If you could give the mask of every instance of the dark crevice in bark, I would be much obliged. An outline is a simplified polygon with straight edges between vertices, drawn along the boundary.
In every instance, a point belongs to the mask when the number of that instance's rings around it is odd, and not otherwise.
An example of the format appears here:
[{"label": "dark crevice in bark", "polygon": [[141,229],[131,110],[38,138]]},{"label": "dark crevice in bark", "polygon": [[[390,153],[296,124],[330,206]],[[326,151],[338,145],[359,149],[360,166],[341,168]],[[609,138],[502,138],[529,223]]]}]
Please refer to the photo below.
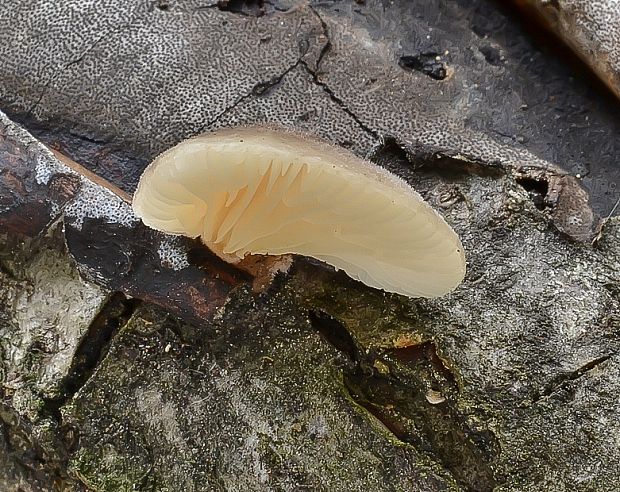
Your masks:
[{"label": "dark crevice in bark", "polygon": [[435,175],[447,181],[453,181],[472,175],[476,176],[498,178],[506,173],[502,167],[486,163],[480,163],[450,156],[443,153],[424,148],[405,149],[397,140],[390,136],[386,136],[370,157],[370,160],[407,180],[413,177],[410,173]]},{"label": "dark crevice in bark", "polygon": [[266,95],[275,87],[279,85],[286,75],[287,75],[301,64],[304,64],[303,57],[306,56],[309,49],[309,43],[307,43],[306,48],[295,63],[290,66],[280,74],[266,81],[261,81],[255,84],[250,92],[240,97],[231,105],[217,115],[211,120],[203,125],[197,132],[197,134],[201,133],[209,129],[219,122],[220,119],[248,99],[255,97],[261,97]]},{"label": "dark crevice in bark", "polygon": [[325,82],[321,80],[320,73],[320,69],[324,56],[328,53],[331,48],[331,44],[328,26],[315,8],[310,7],[310,9],[320,21],[326,41],[324,46],[319,55],[316,65],[316,69],[311,68],[305,60],[300,60],[301,64],[313,79],[314,83],[321,87],[322,89],[330,98],[336,104],[357,123],[360,128],[379,141],[381,136],[374,130],[361,121],[353,111],[349,109],[342,99],[335,94],[332,90]]},{"label": "dark crevice in bark", "polygon": [[[49,421],[52,433],[47,439],[53,439],[53,443],[46,443],[45,449],[32,439],[33,431],[30,427],[20,430],[22,425],[28,425],[22,419],[21,424],[11,426],[9,435],[23,435],[28,441],[25,447],[31,451],[30,455],[17,454],[18,461],[31,469],[30,474],[36,478],[38,473],[44,479],[53,481],[55,489],[64,490],[65,484],[69,483],[73,488],[82,489],[68,474],[68,464],[70,456],[77,448],[79,437],[77,429],[63,423],[61,409],[87,382],[105,355],[114,336],[121,327],[125,325],[139,305],[141,301],[126,298],[122,293],[114,293],[92,322],[77,348],[68,374],[61,383],[61,388],[58,396],[54,398],[41,398],[43,404],[39,412],[39,422]],[[53,448],[53,455],[49,454]]]},{"label": "dark crevice in bark", "polygon": [[440,390],[441,384],[431,382],[431,389],[421,382],[426,379],[425,371],[432,372],[433,363],[426,359],[418,362],[418,380],[412,379],[404,381],[394,375],[384,375],[377,372],[369,376],[361,371],[345,375],[345,384],[352,398],[385,426],[397,439],[414,447],[428,456],[446,469],[463,489],[472,492],[492,491],[497,483],[491,467],[492,462],[499,452],[499,445],[493,433],[486,429],[477,427],[466,419],[457,409],[454,391],[449,395],[449,390]]},{"label": "dark crevice in bark", "polygon": [[387,354],[400,362],[409,365],[415,365],[421,363],[427,364],[445,381],[447,385],[451,386],[458,391],[458,385],[454,374],[438,354],[436,344],[431,341],[428,341],[417,344],[385,350]]},{"label": "dark crevice in bark", "polygon": [[359,127],[374,138],[378,140],[381,138],[378,132],[374,130],[361,121],[353,111],[348,108],[342,99],[337,96],[325,82],[321,81],[317,71],[312,70],[305,61],[301,61],[302,64],[313,79],[314,83],[321,87],[331,99],[334,102],[348,115],[357,123]]},{"label": "dark crevice in bark", "polygon": [[[306,1],[304,0],[300,3],[291,7],[287,4],[281,5],[278,0],[218,0],[217,2],[197,7],[193,9],[194,11],[214,9],[246,17],[260,17],[277,13],[292,13],[306,6]],[[171,10],[171,5],[169,1],[165,0],[159,0],[156,5],[157,9],[163,11]]]},{"label": "dark crevice in bark", "polygon": [[224,260],[215,254],[198,239],[190,241],[187,253],[188,263],[211,275],[217,275],[231,285],[237,285],[244,282],[251,282],[253,278],[251,274]]},{"label": "dark crevice in bark", "polygon": [[412,55],[404,55],[400,57],[398,63],[400,67],[407,71],[417,71],[422,73],[435,80],[444,80],[447,76],[448,72],[446,64],[441,60],[441,56],[436,52],[428,51],[430,52],[423,52]]},{"label": "dark crevice in bark", "polygon": [[587,373],[613,357],[617,353],[612,353],[600,357],[588,362],[577,369],[573,371],[561,374],[552,379],[542,390],[534,395],[532,399],[533,403],[536,403],[543,399],[548,397],[568,387],[570,383],[575,381],[586,375]]},{"label": "dark crevice in bark", "polygon": [[76,350],[73,359],[69,372],[62,382],[59,396],[52,398],[45,398],[42,415],[51,417],[60,424],[61,420],[60,408],[77,393],[88,380],[107,353],[110,344],[114,336],[121,327],[125,325],[142,301],[135,299],[130,299],[120,292],[115,292],[109,299],[105,305],[91,323]]},{"label": "dark crevice in bark", "polygon": [[325,37],[326,41],[317,59],[316,66],[317,73],[322,62],[325,55],[331,50],[332,46],[330,39],[329,32],[327,25],[323,18],[316,9],[310,6],[309,8],[311,12],[315,15],[321,24],[323,36]]},{"label": "dark crevice in bark", "polygon": [[170,10],[170,4],[164,0],[158,0],[154,5],[155,8],[163,12],[166,12]]},{"label": "dark crevice in bark", "polygon": [[353,362],[357,361],[358,348],[353,338],[340,321],[321,310],[309,310],[309,318],[312,326],[322,335],[325,340],[338,350],[343,353]]},{"label": "dark crevice in bark", "polygon": [[530,198],[538,210],[543,210],[551,205],[546,200],[549,190],[549,185],[548,181],[542,177],[541,178],[525,177],[517,177],[516,179],[517,183],[523,187],[527,191]]},{"label": "dark crevice in bark", "polygon": [[457,403],[459,388],[454,374],[441,358],[433,341],[389,349],[378,349],[368,352],[361,348],[343,323],[322,310],[313,309],[308,312],[311,324],[328,343],[345,355],[350,364],[344,367],[344,385],[351,399],[376,419],[397,439],[414,447],[438,463],[453,477],[463,490],[481,492],[492,491],[497,483],[490,465],[499,452],[499,443],[492,432],[471,422],[459,411]]},{"label": "dark crevice in bark", "polygon": [[0,276],[3,276],[12,281],[17,282],[23,281],[19,277],[10,266],[3,261],[2,254],[0,254]]},{"label": "dark crevice in bark", "polygon": [[246,16],[260,17],[266,14],[265,5],[265,0],[219,0],[215,6],[217,8],[222,11],[230,12],[241,15]]}]

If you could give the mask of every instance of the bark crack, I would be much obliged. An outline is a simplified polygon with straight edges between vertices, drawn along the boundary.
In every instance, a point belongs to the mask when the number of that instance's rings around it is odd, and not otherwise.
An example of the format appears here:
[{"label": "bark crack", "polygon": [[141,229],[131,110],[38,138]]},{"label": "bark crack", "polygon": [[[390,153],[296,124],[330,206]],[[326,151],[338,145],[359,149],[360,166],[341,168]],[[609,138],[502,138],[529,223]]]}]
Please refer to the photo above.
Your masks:
[{"label": "bark crack", "polygon": [[45,84],[38,98],[26,113],[26,117],[31,117],[33,113],[47,94],[51,85],[68,69],[83,62],[87,55],[91,52],[105,39],[116,33],[121,31],[129,27],[137,20],[137,15],[127,23],[121,26],[117,26],[110,29],[99,37],[87,48],[74,59],[66,63],[58,70],[53,74]]},{"label": "bark crack", "polygon": [[236,108],[245,101],[253,97],[263,95],[282,82],[283,78],[302,64],[306,63],[302,60],[307,54],[309,50],[309,45],[295,62],[288,67],[280,74],[266,81],[262,81],[255,84],[249,92],[241,96],[232,104],[218,114],[212,119],[200,127],[197,133],[201,133],[216,124],[226,115]]},{"label": "bark crack", "polygon": [[550,396],[555,393],[564,388],[570,383],[579,379],[603,363],[615,356],[617,352],[613,352],[595,359],[588,362],[573,371],[561,374],[555,377],[543,387],[543,389],[534,396],[532,400],[534,404]]},{"label": "bark crack", "polygon": [[60,410],[87,382],[105,356],[112,340],[120,328],[124,326],[140,304],[139,300],[127,298],[123,293],[115,292],[108,300],[105,305],[92,321],[75,352],[69,372],[61,384],[62,388],[61,395],[55,398],[45,398],[42,413],[50,416],[60,423],[62,419]]},{"label": "bark crack", "polygon": [[323,34],[327,40],[320,53],[316,63],[316,67],[314,70],[304,59],[299,61],[312,78],[315,84],[322,88],[322,89],[338,107],[354,120],[361,129],[377,140],[383,139],[378,133],[363,122],[329,86],[326,82],[322,81],[320,77],[320,68],[325,56],[332,47],[329,31],[327,24],[317,10],[313,6],[308,7],[319,20],[322,26]]},{"label": "bark crack", "polygon": [[311,12],[316,16],[320,23],[322,28],[322,33],[326,40],[326,41],[320,53],[316,63],[316,71],[318,72],[320,66],[324,57],[329,51],[332,47],[331,40],[328,29],[327,24],[323,18],[315,8],[311,6],[308,6]]},{"label": "bark crack", "polygon": [[[353,404],[367,412],[369,419],[378,421],[401,443],[412,446],[435,462],[465,490],[490,492],[498,485],[490,465],[499,451],[499,442],[491,430],[468,423],[457,404],[459,389],[454,375],[439,355],[434,341],[428,341],[406,347],[368,350],[359,343],[343,322],[322,309],[311,308],[308,313],[310,324],[327,342],[344,356],[339,362],[345,394]],[[429,399],[429,395],[439,394],[444,399],[434,402]]]}]

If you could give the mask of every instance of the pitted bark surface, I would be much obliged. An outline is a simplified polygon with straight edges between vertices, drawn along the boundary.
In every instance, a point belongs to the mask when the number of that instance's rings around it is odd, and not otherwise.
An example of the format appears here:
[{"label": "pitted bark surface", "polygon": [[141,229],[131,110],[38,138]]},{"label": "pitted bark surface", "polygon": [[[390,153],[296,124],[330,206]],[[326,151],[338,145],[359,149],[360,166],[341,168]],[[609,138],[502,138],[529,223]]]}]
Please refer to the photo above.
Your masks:
[{"label": "pitted bark surface", "polygon": [[[538,51],[506,15],[486,1],[353,2],[141,1],[126,2],[15,2],[0,11],[0,103],[44,142],[94,171],[99,178],[57,157],[3,114],[0,126],[0,330],[1,391],[0,488],[8,490],[121,490],[520,490],[612,490],[620,481],[619,471],[620,225],[616,217],[606,221],[593,246],[594,221],[587,199],[601,216],[608,216],[616,199],[618,122],[607,102],[554,58]],[[300,258],[287,276],[280,276],[260,294],[251,292],[251,276],[221,263],[197,243],[152,232],[140,225],[120,192],[100,177],[130,193],[145,163],[164,148],[200,131],[243,123],[275,123],[319,134],[399,174],[421,192],[461,235],[469,263],[464,284],[451,295],[430,302],[383,294]]]}]

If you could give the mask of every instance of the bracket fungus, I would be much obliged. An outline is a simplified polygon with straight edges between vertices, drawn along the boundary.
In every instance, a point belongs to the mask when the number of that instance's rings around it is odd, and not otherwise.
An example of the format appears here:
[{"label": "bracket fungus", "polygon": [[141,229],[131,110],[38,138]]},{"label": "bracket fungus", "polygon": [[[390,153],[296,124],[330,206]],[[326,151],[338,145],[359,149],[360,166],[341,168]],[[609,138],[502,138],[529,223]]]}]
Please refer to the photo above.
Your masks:
[{"label": "bracket fungus", "polygon": [[184,141],[160,155],[147,168],[141,178],[133,200],[134,212],[150,227],[171,234],[199,237],[217,255],[230,262],[237,263],[247,255],[261,254],[268,255],[299,254],[319,259],[372,287],[413,297],[436,297],[450,292],[462,281],[465,271],[465,258],[459,237],[442,218],[406,182],[385,170],[327,142],[290,132],[263,127],[239,127],[206,134]]}]

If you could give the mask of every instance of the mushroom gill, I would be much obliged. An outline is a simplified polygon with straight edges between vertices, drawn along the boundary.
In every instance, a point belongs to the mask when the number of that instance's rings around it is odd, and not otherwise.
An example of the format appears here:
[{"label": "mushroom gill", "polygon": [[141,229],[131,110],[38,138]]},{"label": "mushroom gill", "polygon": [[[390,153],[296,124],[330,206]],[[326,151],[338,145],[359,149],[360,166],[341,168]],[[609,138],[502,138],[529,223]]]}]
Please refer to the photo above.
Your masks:
[{"label": "mushroom gill", "polygon": [[150,164],[141,177],[133,202],[134,211],[148,226],[167,233],[201,238],[208,247],[227,261],[237,262],[249,254],[280,255],[290,253],[309,256],[324,261],[372,287],[413,297],[436,297],[450,292],[462,281],[465,271],[465,259],[460,239],[446,222],[404,181],[381,168],[327,142],[293,133],[261,127],[240,127],[202,135],[185,141],[163,153]]}]

